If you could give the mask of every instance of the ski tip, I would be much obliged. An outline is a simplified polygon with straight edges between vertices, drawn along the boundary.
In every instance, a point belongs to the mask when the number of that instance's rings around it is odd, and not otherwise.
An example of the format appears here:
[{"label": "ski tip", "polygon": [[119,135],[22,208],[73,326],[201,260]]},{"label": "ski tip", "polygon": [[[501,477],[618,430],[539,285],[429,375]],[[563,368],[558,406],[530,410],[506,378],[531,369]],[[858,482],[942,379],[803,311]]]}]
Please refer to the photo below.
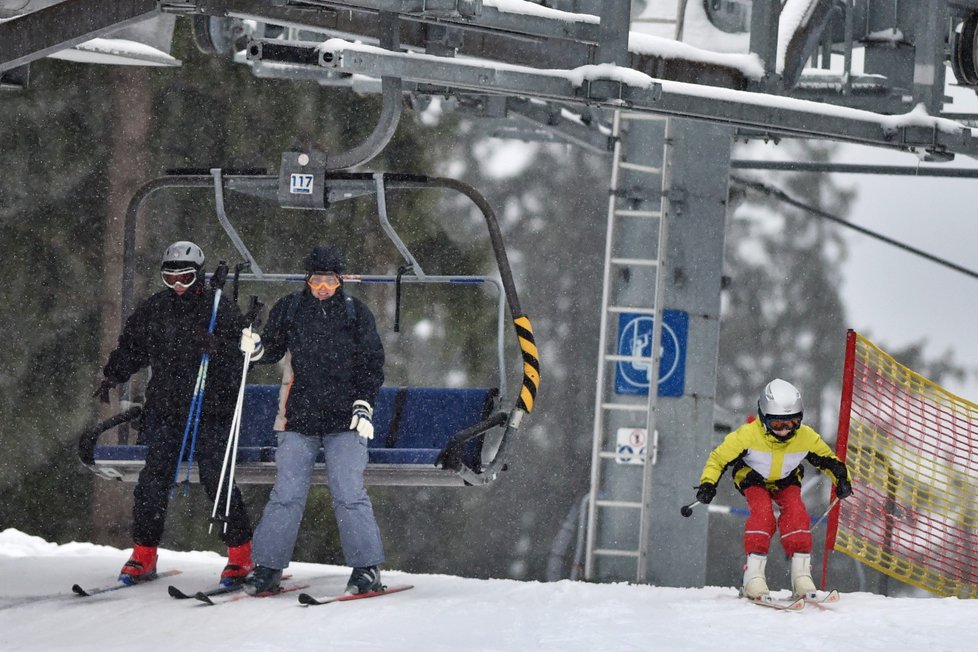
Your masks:
[{"label": "ski tip", "polygon": [[319,603],[313,596],[307,593],[300,593],[297,598],[299,603],[305,606],[314,605]]},{"label": "ski tip", "polygon": [[780,600],[767,595],[754,598],[747,598],[748,601],[754,604],[765,607],[785,611],[800,611],[804,609],[806,605],[806,601],[804,597],[791,598],[787,600]]},{"label": "ski tip", "polygon": [[196,593],[193,597],[197,600],[201,601],[201,602],[212,606],[216,603],[207,595],[201,591]]},{"label": "ski tip", "polygon": [[90,594],[78,584],[74,584],[72,587],[72,591],[77,595],[82,596],[87,596]]},{"label": "ski tip", "polygon": [[193,596],[187,594],[182,591],[175,586],[169,585],[167,590],[170,596],[176,599],[187,599],[193,597]]},{"label": "ski tip", "polygon": [[796,611],[803,610],[806,605],[806,601],[804,597],[799,597],[799,598],[790,603],[785,606],[785,609],[791,611]]}]

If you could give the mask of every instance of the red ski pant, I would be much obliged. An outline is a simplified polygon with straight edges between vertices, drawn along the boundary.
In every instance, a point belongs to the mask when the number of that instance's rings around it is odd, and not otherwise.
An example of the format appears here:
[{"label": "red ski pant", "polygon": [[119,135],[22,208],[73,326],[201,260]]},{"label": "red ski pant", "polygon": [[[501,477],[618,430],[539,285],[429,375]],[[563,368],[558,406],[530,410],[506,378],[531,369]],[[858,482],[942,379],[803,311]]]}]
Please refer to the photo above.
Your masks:
[{"label": "red ski pant", "polygon": [[[812,551],[812,536],[809,528],[810,518],[801,496],[800,486],[790,485],[780,490],[771,490],[761,486],[748,487],[744,492],[750,513],[746,521],[744,533],[744,546],[746,554],[767,554],[776,528],[780,531],[782,547],[789,558],[796,552],[808,553]],[[779,506],[780,514],[776,520],[773,508],[774,502]]]}]

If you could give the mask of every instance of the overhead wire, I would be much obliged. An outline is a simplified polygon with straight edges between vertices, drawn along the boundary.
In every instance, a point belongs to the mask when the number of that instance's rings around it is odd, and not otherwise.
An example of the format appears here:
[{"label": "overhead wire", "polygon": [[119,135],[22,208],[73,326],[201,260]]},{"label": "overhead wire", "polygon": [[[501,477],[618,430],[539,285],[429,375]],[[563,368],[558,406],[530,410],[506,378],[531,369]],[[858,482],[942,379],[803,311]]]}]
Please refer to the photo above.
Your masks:
[{"label": "overhead wire", "polygon": [[821,209],[805,203],[792,197],[779,188],[763,182],[742,177],[731,175],[731,181],[751,190],[773,197],[782,202],[803,210],[814,215],[845,227],[952,270],[978,280],[978,272],[961,266],[942,258],[846,220]]}]

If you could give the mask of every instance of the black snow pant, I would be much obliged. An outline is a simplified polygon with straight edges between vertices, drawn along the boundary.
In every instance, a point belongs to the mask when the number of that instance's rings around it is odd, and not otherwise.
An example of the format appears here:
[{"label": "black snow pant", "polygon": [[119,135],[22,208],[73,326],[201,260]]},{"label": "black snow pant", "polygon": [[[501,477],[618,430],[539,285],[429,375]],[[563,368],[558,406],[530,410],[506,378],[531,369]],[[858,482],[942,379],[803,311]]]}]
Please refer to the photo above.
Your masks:
[{"label": "black snow pant", "polygon": [[[187,417],[178,420],[148,409],[143,416],[140,440],[148,445],[145,465],[140,473],[134,492],[133,525],[132,532],[134,544],[146,546],[158,546],[162,538],[171,489],[173,485]],[[198,465],[201,483],[212,503],[219,484],[231,419],[207,419],[201,418],[194,457]],[[252,528],[238,488],[234,485],[226,534],[220,525],[217,532],[228,547],[240,545],[251,540]],[[217,514],[223,516],[228,487],[226,480]],[[181,465],[180,482],[186,477],[186,465]],[[187,444],[189,450],[192,425]]]}]

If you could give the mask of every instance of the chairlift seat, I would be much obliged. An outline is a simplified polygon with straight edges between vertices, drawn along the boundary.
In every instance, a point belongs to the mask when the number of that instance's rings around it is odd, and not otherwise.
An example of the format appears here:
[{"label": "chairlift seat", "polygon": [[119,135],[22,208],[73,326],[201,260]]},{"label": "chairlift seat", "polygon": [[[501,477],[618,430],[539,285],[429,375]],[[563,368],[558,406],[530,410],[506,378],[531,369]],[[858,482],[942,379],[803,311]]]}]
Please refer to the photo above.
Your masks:
[{"label": "chairlift seat", "polygon": [[[498,390],[487,388],[414,388],[382,387],[374,407],[375,436],[368,444],[368,467],[364,477],[369,485],[460,485],[464,483],[455,471],[434,466],[438,456],[454,435],[484,420],[496,409]],[[277,434],[273,426],[278,407],[280,385],[246,385],[235,477],[238,483],[274,483]],[[144,462],[147,447],[142,445],[100,445],[95,450],[96,465],[113,469],[126,481],[134,481]],[[467,443],[463,450],[463,461],[468,468],[478,469],[480,465],[481,436]],[[313,482],[318,484],[326,481],[321,469],[314,473]],[[321,465],[325,459],[321,450],[316,463]]]}]

